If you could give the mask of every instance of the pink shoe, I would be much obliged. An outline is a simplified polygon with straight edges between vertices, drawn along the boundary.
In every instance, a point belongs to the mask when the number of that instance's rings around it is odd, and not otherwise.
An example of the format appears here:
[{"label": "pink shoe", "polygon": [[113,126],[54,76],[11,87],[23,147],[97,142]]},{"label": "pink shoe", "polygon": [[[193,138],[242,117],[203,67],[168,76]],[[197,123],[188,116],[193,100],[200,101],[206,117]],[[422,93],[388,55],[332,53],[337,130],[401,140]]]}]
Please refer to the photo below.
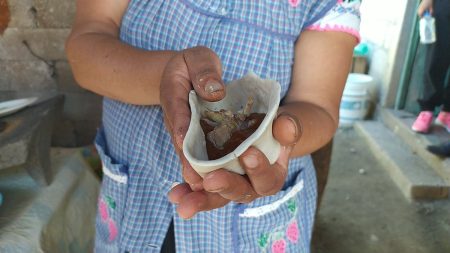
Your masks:
[{"label": "pink shoe", "polygon": [[435,121],[436,124],[445,127],[448,132],[450,133],[450,112],[441,111]]},{"label": "pink shoe", "polygon": [[427,133],[428,132],[433,119],[433,113],[430,111],[422,111],[420,113],[415,121],[412,126],[412,130],[416,132],[425,133]]}]

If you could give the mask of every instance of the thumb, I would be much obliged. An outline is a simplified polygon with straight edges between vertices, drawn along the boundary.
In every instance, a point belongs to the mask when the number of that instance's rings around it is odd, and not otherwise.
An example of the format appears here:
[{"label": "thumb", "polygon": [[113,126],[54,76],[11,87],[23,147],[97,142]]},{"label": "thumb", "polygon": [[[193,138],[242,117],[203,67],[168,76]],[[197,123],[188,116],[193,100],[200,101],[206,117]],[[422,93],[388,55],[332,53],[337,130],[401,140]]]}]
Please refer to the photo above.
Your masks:
[{"label": "thumb", "polygon": [[272,128],[274,138],[279,141],[282,146],[292,146],[296,144],[299,140],[302,134],[302,126],[299,121],[297,117],[286,112],[282,112],[284,113],[279,114],[277,118],[273,124],[273,130]]},{"label": "thumb", "polygon": [[222,72],[220,59],[211,49],[201,46],[188,49],[183,52],[184,60],[185,60],[189,75],[192,85],[196,92],[202,99],[213,102],[223,99],[225,95],[225,88],[221,76]]}]

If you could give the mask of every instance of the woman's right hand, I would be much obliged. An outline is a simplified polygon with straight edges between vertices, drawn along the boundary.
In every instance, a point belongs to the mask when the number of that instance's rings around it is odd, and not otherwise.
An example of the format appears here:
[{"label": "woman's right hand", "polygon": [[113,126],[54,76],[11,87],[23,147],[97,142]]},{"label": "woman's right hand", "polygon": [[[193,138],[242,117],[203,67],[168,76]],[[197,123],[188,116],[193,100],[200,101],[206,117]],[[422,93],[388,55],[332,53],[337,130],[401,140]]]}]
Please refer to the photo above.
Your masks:
[{"label": "woman's right hand", "polygon": [[178,53],[170,59],[165,68],[161,79],[160,92],[160,103],[164,113],[164,120],[166,127],[172,138],[173,144],[183,166],[183,177],[187,183],[191,185],[192,190],[202,190],[202,179],[192,168],[184,156],[182,149],[184,138],[189,126],[191,114],[188,100],[190,91],[194,89],[198,96],[207,101],[218,101],[224,98],[225,94],[225,88],[221,76],[222,72],[220,59],[211,49],[201,46],[186,49]]},{"label": "woman's right hand", "polygon": [[[168,196],[170,201],[177,205],[177,211],[182,218],[190,218],[200,212],[219,208],[232,201],[240,203],[248,203],[260,197],[274,194],[280,190],[285,180],[291,147],[284,148],[277,162],[271,165],[263,153],[252,147],[239,157],[247,175],[244,176],[221,169],[208,173],[203,180],[193,169],[184,156],[182,148],[184,138],[190,122],[191,114],[188,101],[189,93],[193,88],[199,97],[209,101],[217,101],[223,99],[225,95],[225,89],[221,76],[221,62],[215,53],[206,47],[196,47],[179,52],[168,62],[163,73],[160,88],[160,99],[166,127],[172,138],[173,144],[182,164],[184,182],[172,188]],[[295,143],[298,139],[298,126],[292,125],[293,121],[284,116],[280,116],[274,126],[275,132],[274,134],[282,145]]]},{"label": "woman's right hand", "polygon": [[422,1],[419,6],[417,10],[417,13],[419,17],[421,17],[423,16],[425,11],[429,11],[432,16],[433,14],[433,0],[422,0]]}]

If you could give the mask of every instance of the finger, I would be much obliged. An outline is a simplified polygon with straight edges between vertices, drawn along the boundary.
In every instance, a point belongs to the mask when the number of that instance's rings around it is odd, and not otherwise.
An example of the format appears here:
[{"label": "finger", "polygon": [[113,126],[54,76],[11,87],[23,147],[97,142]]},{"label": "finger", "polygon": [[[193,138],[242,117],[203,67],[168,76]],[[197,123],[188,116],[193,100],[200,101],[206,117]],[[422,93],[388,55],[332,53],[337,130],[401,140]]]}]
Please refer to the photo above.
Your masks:
[{"label": "finger", "polygon": [[173,58],[172,58],[166,66],[161,79],[160,90],[160,98],[161,106],[166,116],[166,120],[170,126],[171,134],[174,140],[174,144],[181,150],[184,136],[188,129],[190,118],[190,110],[188,101],[189,93],[192,89],[191,83],[189,79],[188,71],[182,54],[178,54]]},{"label": "finger", "polygon": [[170,107],[169,110],[173,110],[173,113],[168,115],[173,115],[172,118],[172,128],[172,134],[177,148],[181,150],[183,149],[183,142],[189,126],[191,114],[189,107],[184,103],[179,103],[178,108]]},{"label": "finger", "polygon": [[191,185],[191,189],[195,191],[202,190],[203,188],[202,183],[203,179],[200,176],[192,167],[185,157],[182,151],[181,151],[179,155],[181,161],[183,166],[182,174],[185,181]]},{"label": "finger", "polygon": [[278,116],[273,123],[272,129],[272,133],[275,139],[283,146],[292,146],[296,144],[299,140],[301,136],[303,131],[301,126],[302,126],[300,122],[297,117],[286,112],[281,112]]},{"label": "finger", "polygon": [[185,183],[184,183],[177,185],[172,188],[168,195],[168,198],[171,203],[178,204],[185,195],[192,192],[192,191],[189,185]]},{"label": "finger", "polygon": [[279,156],[276,162],[278,164],[282,167],[288,169],[289,161],[289,157],[291,152],[293,148],[293,146],[281,146],[281,148]]},{"label": "finger", "polygon": [[229,200],[225,199],[218,194],[214,193],[211,193],[203,191],[199,191],[197,192],[192,192],[187,194],[182,197],[177,207],[177,211],[180,216],[185,219],[189,219],[199,212],[206,211],[222,207],[229,203]]},{"label": "finger", "polygon": [[163,118],[164,124],[166,128],[167,132],[168,131],[172,138],[172,142],[174,141],[172,135],[172,128],[171,123],[167,117],[167,116],[164,112],[163,114]]},{"label": "finger", "polygon": [[183,54],[188,71],[190,80],[192,81],[192,85],[198,95],[205,100],[210,101],[220,101],[225,95],[225,88],[221,76],[222,72],[221,67],[221,62],[218,56],[209,48],[199,46],[184,51]]},{"label": "finger", "polygon": [[257,194],[264,196],[272,195],[278,192],[282,187],[286,178],[287,174],[287,166],[284,165],[277,162],[271,166],[265,155],[260,151],[254,147],[250,147],[244,154],[239,157],[241,163],[253,187]]},{"label": "finger", "polygon": [[245,177],[228,171],[224,169],[220,169],[210,173],[208,173],[204,179],[203,184],[205,191],[219,193],[223,198],[240,203],[246,203],[250,202],[259,197],[259,196],[254,190],[248,179]]},{"label": "finger", "polygon": [[[202,178],[198,174],[192,167],[184,155],[183,151],[176,146],[175,147],[175,151],[180,159],[180,162],[182,166],[182,172],[184,180],[191,185],[191,189],[194,191],[202,190],[203,189],[202,184]],[[175,136],[171,134],[172,132],[171,127],[166,114],[164,114],[164,120],[167,128],[172,138],[172,142],[175,142],[174,137]]]},{"label": "finger", "polygon": [[286,112],[282,112],[276,119],[273,124],[272,132],[275,139],[279,141],[282,146],[291,146],[296,144],[299,140],[302,134],[302,126],[300,122],[297,117]]},{"label": "finger", "polygon": [[164,113],[166,125],[170,134],[171,134],[174,144],[176,148],[182,150],[183,144],[184,139],[189,126],[191,114],[187,98],[181,97],[175,97],[175,94],[173,100],[165,105],[164,106]]}]

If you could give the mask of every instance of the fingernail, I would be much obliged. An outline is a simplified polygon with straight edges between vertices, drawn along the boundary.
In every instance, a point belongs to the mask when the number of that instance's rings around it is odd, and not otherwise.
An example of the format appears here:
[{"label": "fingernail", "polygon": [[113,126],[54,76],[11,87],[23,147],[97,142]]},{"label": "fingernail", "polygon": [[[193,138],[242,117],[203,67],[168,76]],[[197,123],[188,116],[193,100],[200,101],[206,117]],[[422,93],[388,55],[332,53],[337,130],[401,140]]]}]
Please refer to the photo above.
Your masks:
[{"label": "fingernail", "polygon": [[213,93],[218,91],[223,90],[223,86],[218,82],[214,80],[208,80],[205,86],[205,91],[209,93]]},{"label": "fingernail", "polygon": [[259,163],[257,157],[254,155],[248,155],[243,157],[243,161],[246,166],[247,167],[253,169],[251,168],[255,168],[257,167]]},{"label": "fingernail", "polygon": [[297,117],[295,117],[286,112],[284,112],[279,115],[279,117],[284,116],[288,118],[288,119],[292,124],[292,126],[294,130],[294,144],[300,139],[302,132],[301,125]]},{"label": "fingernail", "polygon": [[298,129],[296,120],[289,116],[288,118],[291,122],[294,128],[294,131],[295,141],[299,140],[298,139],[299,134],[298,133]]},{"label": "fingernail", "polygon": [[170,190],[171,189],[172,189],[181,183],[179,182],[174,182],[171,186]]}]

